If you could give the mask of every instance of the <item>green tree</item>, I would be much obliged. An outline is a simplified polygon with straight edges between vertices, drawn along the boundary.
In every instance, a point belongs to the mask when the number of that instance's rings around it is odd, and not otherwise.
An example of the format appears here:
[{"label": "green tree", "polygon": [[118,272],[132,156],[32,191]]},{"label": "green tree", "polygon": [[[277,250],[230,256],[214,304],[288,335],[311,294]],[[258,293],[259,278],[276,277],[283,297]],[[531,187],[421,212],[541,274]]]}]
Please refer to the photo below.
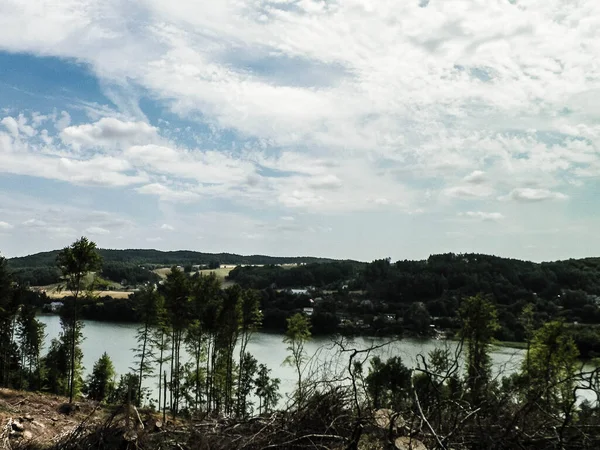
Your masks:
[{"label": "green tree", "polygon": [[70,342],[72,346],[70,352],[71,362],[69,367],[70,371],[69,382],[69,401],[72,402],[75,394],[75,378],[76,374],[75,370],[76,366],[75,361],[77,351],[76,347],[78,342],[77,336],[78,322],[77,308],[78,308],[77,302],[82,292],[92,288],[93,284],[88,281],[89,273],[99,270],[101,266],[101,259],[94,242],[90,241],[85,237],[82,237],[70,246],[63,249],[57,256],[57,264],[60,269],[67,288],[71,293],[73,297],[73,304],[71,321],[69,325],[69,329],[71,334]]},{"label": "green tree", "polygon": [[[207,409],[210,409],[209,401],[210,347],[214,340],[210,339],[216,334],[210,334],[211,330],[217,331],[215,327],[208,323],[207,316],[211,315],[213,306],[219,303],[221,296],[221,284],[214,273],[206,275],[201,274],[192,280],[191,293],[191,318],[186,337],[186,346],[192,358],[195,372],[191,378],[195,381],[192,387],[194,404],[197,409],[201,403],[201,399],[204,393]],[[201,370],[201,364],[206,361],[206,371]]]},{"label": "green tree", "polygon": [[467,385],[471,394],[473,404],[478,406],[484,397],[491,375],[490,345],[495,331],[499,328],[496,309],[489,299],[480,294],[464,299],[459,312],[462,323],[460,335],[467,343],[467,356],[466,360],[467,380]]},{"label": "green tree", "polygon": [[18,300],[13,288],[13,281],[8,270],[5,259],[0,257],[0,378],[0,385],[9,386],[18,381],[18,374],[20,370],[20,359],[17,345],[14,341],[14,336],[16,325],[16,320],[19,309]]},{"label": "green tree", "polygon": [[164,285],[165,308],[167,313],[168,322],[171,329],[171,344],[172,348],[171,359],[170,384],[170,398],[171,410],[174,415],[178,413],[181,394],[182,371],[181,350],[181,346],[184,340],[184,335],[190,321],[190,279],[181,271],[174,266],[167,276]]},{"label": "green tree", "polygon": [[41,389],[42,385],[42,376],[41,353],[43,346],[45,335],[44,331],[45,325],[36,319],[36,309],[23,290],[25,288],[20,288],[21,305],[18,320],[17,336],[19,340],[23,371],[27,370],[27,388]]},{"label": "green tree", "polygon": [[579,353],[573,339],[564,323],[560,321],[552,321],[544,324],[533,336],[529,353],[524,364],[523,370],[525,377],[528,395],[530,400],[543,404],[549,413],[559,407],[561,414],[567,414],[572,406],[573,392],[576,383],[575,376],[577,369]]},{"label": "green tree", "polygon": [[223,385],[221,387],[222,396],[224,411],[228,414],[232,412],[234,405],[234,381],[235,373],[234,351],[239,338],[241,319],[241,306],[242,290],[237,284],[226,289],[223,296],[223,302],[218,315],[217,321],[219,328],[219,332],[217,336],[217,341],[219,349],[219,355]]},{"label": "green tree", "polygon": [[124,404],[130,399],[131,404],[140,407],[143,399],[137,396],[137,387],[139,384],[139,378],[137,373],[127,373],[129,374],[121,375],[118,383],[115,388],[111,392],[111,394],[108,399],[108,403],[117,404]]},{"label": "green tree", "polygon": [[135,293],[132,297],[140,324],[136,333],[137,347],[134,349],[136,366],[134,370],[138,372],[139,382],[137,395],[140,399],[142,395],[142,386],[143,380],[149,377],[154,372],[152,362],[155,358],[153,334],[159,320],[159,312],[163,306],[164,300],[153,285],[149,285]]},{"label": "green tree", "polygon": [[271,378],[269,374],[272,371],[263,364],[259,364],[258,373],[254,382],[256,387],[255,393],[259,400],[259,414],[267,413],[275,407],[280,396],[279,392],[280,378]]},{"label": "green tree", "polygon": [[92,372],[88,377],[86,389],[89,398],[99,401],[104,401],[110,398],[115,387],[115,379],[116,373],[112,361],[105,351],[94,365]]},{"label": "green tree", "polygon": [[255,385],[255,378],[258,366],[258,361],[250,353],[246,352],[241,359],[239,370],[239,377],[237,393],[236,415],[241,418],[246,418],[251,414],[252,404],[249,398]]},{"label": "green tree", "polygon": [[284,364],[294,367],[296,371],[298,379],[297,397],[299,401],[303,401],[304,397],[304,393],[302,377],[306,358],[304,347],[305,343],[311,338],[310,323],[307,317],[301,313],[296,313],[295,315],[287,319],[287,328],[283,342],[288,345],[287,349],[291,354],[284,360]]},{"label": "green tree", "polygon": [[524,337],[527,344],[526,359],[526,367],[529,367],[529,362],[531,342],[535,330],[534,313],[534,308],[533,304],[529,303],[524,306],[520,316],[519,321],[524,331]]},{"label": "green tree", "polygon": [[[260,327],[262,319],[262,314],[260,310],[260,302],[258,293],[253,290],[245,290],[242,295],[241,311],[240,340],[239,364],[237,404],[238,415],[244,415],[246,411],[247,396],[251,393],[251,387],[244,387],[243,384],[251,380],[256,370],[256,362],[254,365],[244,362],[249,359],[246,350],[252,334]],[[249,374],[245,373],[246,369],[253,369],[253,373]]]},{"label": "green tree", "polygon": [[371,359],[370,363],[369,372],[365,379],[366,388],[375,409],[384,407],[399,410],[406,404],[410,390],[411,372],[402,362],[401,358],[397,356],[389,358],[386,362],[383,362],[380,357],[376,356]]}]

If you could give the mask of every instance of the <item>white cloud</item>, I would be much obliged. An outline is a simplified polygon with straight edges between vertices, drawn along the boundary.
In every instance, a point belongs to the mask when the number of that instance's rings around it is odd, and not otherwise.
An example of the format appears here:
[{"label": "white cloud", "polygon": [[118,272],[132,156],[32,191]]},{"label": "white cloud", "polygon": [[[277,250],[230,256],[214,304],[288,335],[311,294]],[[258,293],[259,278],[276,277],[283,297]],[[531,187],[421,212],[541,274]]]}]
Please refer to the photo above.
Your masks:
[{"label": "white cloud", "polygon": [[174,231],[175,229],[174,227],[168,224],[162,224],[160,228],[161,230],[170,231]]},{"label": "white cloud", "polygon": [[4,117],[0,122],[14,137],[18,137],[19,133],[18,125],[16,121],[13,117]]},{"label": "white cloud", "polygon": [[187,190],[173,189],[167,186],[157,183],[151,183],[135,189],[138,193],[158,196],[162,201],[177,202],[184,202],[182,203],[192,202],[197,200],[201,197],[197,193]]},{"label": "white cloud", "polygon": [[456,186],[444,189],[444,194],[450,197],[460,198],[464,199],[488,197],[493,193],[492,189],[486,186],[478,185],[466,185],[462,186]]},{"label": "white cloud", "polygon": [[463,181],[467,183],[478,184],[480,184],[486,181],[486,179],[485,172],[479,170],[475,170],[468,175],[463,178]]},{"label": "white cloud", "polygon": [[66,127],[60,133],[61,138],[64,142],[72,145],[76,148],[110,147],[131,145],[135,143],[140,143],[144,144],[156,141],[158,137],[156,128],[144,122],[125,122],[115,118],[105,117],[92,124],[86,124]]},{"label": "white cloud", "polygon": [[0,221],[0,230],[4,230],[4,231],[13,229],[13,226],[10,224],[4,221]]},{"label": "white cloud", "polygon": [[55,126],[57,130],[62,130],[69,126],[71,122],[71,117],[69,113],[65,111],[61,111],[60,116],[55,121]]},{"label": "white cloud", "polygon": [[464,213],[459,213],[459,216],[461,216],[488,221],[496,221],[504,219],[504,215],[498,212],[494,212],[472,211],[468,211]]},{"label": "white cloud", "polygon": [[21,224],[25,227],[35,228],[39,228],[48,226],[48,225],[45,221],[32,218],[25,221]]},{"label": "white cloud", "polygon": [[0,173],[7,173],[32,176],[69,182],[78,185],[113,186],[124,186],[143,183],[148,181],[148,177],[142,172],[137,171],[130,163],[121,157],[106,156],[102,154],[93,154],[86,158],[82,158],[67,151],[44,143],[40,144],[31,139],[22,139],[0,132]]},{"label": "white cloud", "polygon": [[516,188],[511,191],[507,196],[502,198],[510,199],[519,202],[537,202],[549,200],[563,200],[568,198],[568,196],[564,194],[559,192],[555,192],[547,189],[525,188]]},{"label": "white cloud", "polygon": [[93,227],[89,227],[84,231],[88,234],[93,235],[106,235],[110,234],[110,230],[101,227],[95,226],[91,226]]}]

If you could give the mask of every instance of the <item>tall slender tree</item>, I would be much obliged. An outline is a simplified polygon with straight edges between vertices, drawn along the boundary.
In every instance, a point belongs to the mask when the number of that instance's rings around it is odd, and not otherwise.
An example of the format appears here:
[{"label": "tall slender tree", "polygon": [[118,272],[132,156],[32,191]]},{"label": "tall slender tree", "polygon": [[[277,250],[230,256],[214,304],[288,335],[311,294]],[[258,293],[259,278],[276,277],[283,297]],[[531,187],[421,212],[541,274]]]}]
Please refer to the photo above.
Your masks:
[{"label": "tall slender tree", "polygon": [[61,271],[66,289],[71,292],[73,305],[70,320],[70,342],[71,346],[70,353],[69,378],[69,400],[72,404],[75,393],[76,359],[78,339],[78,329],[81,325],[78,319],[78,300],[85,291],[93,288],[93,281],[90,282],[89,277],[95,271],[100,269],[101,265],[101,258],[94,242],[90,241],[85,237],[82,237],[69,246],[63,249],[57,256],[57,264]]},{"label": "tall slender tree", "polygon": [[138,319],[140,322],[136,335],[137,346],[134,350],[135,364],[131,369],[138,373],[139,383],[137,387],[137,398],[142,398],[142,386],[145,379],[152,375],[154,368],[152,362],[155,358],[155,343],[153,338],[159,319],[159,312],[163,305],[163,298],[157,291],[155,285],[148,285],[133,295],[133,300]]},{"label": "tall slender tree", "polygon": [[[207,275],[200,275],[192,280],[191,291],[191,318],[186,337],[186,346],[192,358],[193,368],[194,373],[192,377],[193,381],[193,396],[195,407],[199,409],[203,394],[207,409],[211,408],[208,404],[209,365],[210,335],[206,328],[207,324],[206,317],[207,312],[211,313],[210,307],[219,301],[221,296],[221,283],[213,272]],[[207,366],[204,371],[201,364],[206,361]]]},{"label": "tall slender tree", "polygon": [[12,385],[16,374],[18,372],[20,364],[20,359],[17,346],[14,339],[16,324],[16,320],[19,309],[19,305],[13,287],[13,281],[8,270],[5,259],[0,257],[0,385],[7,386]]},{"label": "tall slender tree", "polygon": [[167,312],[168,321],[170,325],[172,350],[171,361],[170,386],[171,410],[174,415],[178,413],[179,407],[181,381],[182,377],[181,348],[183,341],[185,331],[189,325],[190,313],[190,285],[188,276],[177,268],[173,267],[167,277],[164,284],[165,307]]},{"label": "tall slender tree", "polygon": [[242,385],[244,381],[251,379],[253,375],[244,373],[247,368],[254,368],[256,372],[256,364],[244,363],[244,361],[248,359],[246,349],[253,333],[260,327],[262,320],[262,313],[260,310],[260,298],[258,294],[255,290],[246,290],[242,293],[240,334],[239,367],[237,393],[237,414],[241,416],[246,413],[247,394],[251,393],[249,389],[244,389]]},{"label": "tall slender tree", "polygon": [[24,287],[20,286],[18,290],[19,303],[21,303],[18,320],[17,336],[19,341],[22,364],[22,372],[27,372],[27,388],[41,389],[42,382],[42,378],[40,358],[45,336],[45,325],[36,319],[36,308],[31,301],[31,297],[27,295],[28,293]]},{"label": "tall slender tree", "polygon": [[477,296],[466,298],[460,308],[460,316],[462,321],[461,336],[467,343],[467,383],[472,399],[473,404],[477,406],[481,403],[491,376],[491,363],[489,347],[492,341],[494,333],[499,328],[496,309],[490,300],[479,293]]},{"label": "tall slender tree", "polygon": [[234,407],[233,397],[235,370],[234,353],[235,347],[238,341],[241,319],[241,304],[242,290],[237,284],[226,289],[223,298],[223,303],[218,317],[219,331],[217,339],[220,351],[219,356],[220,367],[223,384],[221,388],[224,411],[229,415]]},{"label": "tall slender tree", "polygon": [[304,387],[302,378],[306,356],[304,348],[305,343],[311,338],[310,325],[308,317],[301,313],[296,313],[295,315],[287,319],[287,328],[283,342],[288,344],[287,350],[290,351],[290,355],[284,360],[284,364],[290,365],[295,368],[298,379],[298,385],[296,395],[298,401],[303,401],[304,397]]}]

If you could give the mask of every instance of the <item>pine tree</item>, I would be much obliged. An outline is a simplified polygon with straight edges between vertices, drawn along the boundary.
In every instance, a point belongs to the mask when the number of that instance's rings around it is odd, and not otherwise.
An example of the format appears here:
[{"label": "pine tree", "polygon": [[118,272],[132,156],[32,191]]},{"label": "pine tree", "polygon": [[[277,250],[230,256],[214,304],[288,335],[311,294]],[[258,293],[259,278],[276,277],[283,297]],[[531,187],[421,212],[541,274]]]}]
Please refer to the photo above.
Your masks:
[{"label": "pine tree", "polygon": [[116,373],[112,361],[105,351],[94,365],[92,372],[87,381],[86,390],[89,398],[99,401],[105,401],[111,396],[115,387],[115,379]]},{"label": "pine tree", "polygon": [[291,353],[283,362],[295,368],[298,379],[298,384],[296,396],[299,401],[304,400],[304,389],[302,377],[306,355],[304,349],[304,345],[311,337],[309,320],[303,313],[296,313],[295,315],[287,319],[287,328],[283,342],[288,344],[287,350]]},{"label": "pine tree", "polygon": [[81,294],[87,290],[91,290],[92,284],[88,282],[88,275],[101,267],[101,259],[96,249],[96,244],[84,237],[82,237],[70,246],[63,249],[57,256],[57,264],[60,269],[67,288],[72,293],[72,309],[68,326],[69,331],[71,335],[69,339],[71,346],[69,354],[71,359],[69,366],[69,400],[71,404],[76,393],[76,370],[77,366],[76,359],[78,352],[77,346],[79,341],[78,334],[83,325],[78,319],[77,308],[79,307],[77,302]]},{"label": "pine tree", "polygon": [[159,313],[162,309],[164,300],[153,285],[149,285],[134,294],[133,299],[140,324],[136,333],[137,347],[133,349],[134,353],[135,367],[131,369],[137,371],[139,380],[137,388],[137,394],[138,398],[142,398],[142,385],[144,380],[152,375],[154,371],[154,367],[152,363],[156,358],[155,351],[155,342],[153,338],[159,319]]},{"label": "pine tree", "polygon": [[271,369],[268,369],[266,365],[260,363],[257,376],[254,382],[256,387],[255,393],[259,400],[259,414],[268,413],[271,409],[275,407],[280,396],[279,392],[280,378],[270,378]]},{"label": "pine tree", "polygon": [[492,302],[482,295],[477,295],[465,299],[461,305],[460,314],[462,325],[460,336],[467,341],[467,385],[471,394],[473,405],[478,406],[484,398],[487,386],[491,377],[491,363],[489,346],[492,341],[494,333],[499,327],[496,310]]}]

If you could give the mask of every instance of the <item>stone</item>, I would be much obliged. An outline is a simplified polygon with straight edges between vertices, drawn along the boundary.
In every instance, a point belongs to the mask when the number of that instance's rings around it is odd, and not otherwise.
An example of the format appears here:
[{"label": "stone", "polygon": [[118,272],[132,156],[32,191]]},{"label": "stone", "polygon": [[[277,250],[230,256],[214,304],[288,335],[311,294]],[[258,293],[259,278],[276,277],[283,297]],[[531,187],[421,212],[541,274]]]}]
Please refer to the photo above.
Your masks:
[{"label": "stone", "polygon": [[426,446],[420,441],[414,438],[403,436],[405,437],[400,437],[395,440],[395,445],[396,449],[401,450],[427,450]]},{"label": "stone", "polygon": [[24,427],[21,422],[13,421],[12,424],[12,429],[15,431],[19,432],[23,432],[24,431]]}]

